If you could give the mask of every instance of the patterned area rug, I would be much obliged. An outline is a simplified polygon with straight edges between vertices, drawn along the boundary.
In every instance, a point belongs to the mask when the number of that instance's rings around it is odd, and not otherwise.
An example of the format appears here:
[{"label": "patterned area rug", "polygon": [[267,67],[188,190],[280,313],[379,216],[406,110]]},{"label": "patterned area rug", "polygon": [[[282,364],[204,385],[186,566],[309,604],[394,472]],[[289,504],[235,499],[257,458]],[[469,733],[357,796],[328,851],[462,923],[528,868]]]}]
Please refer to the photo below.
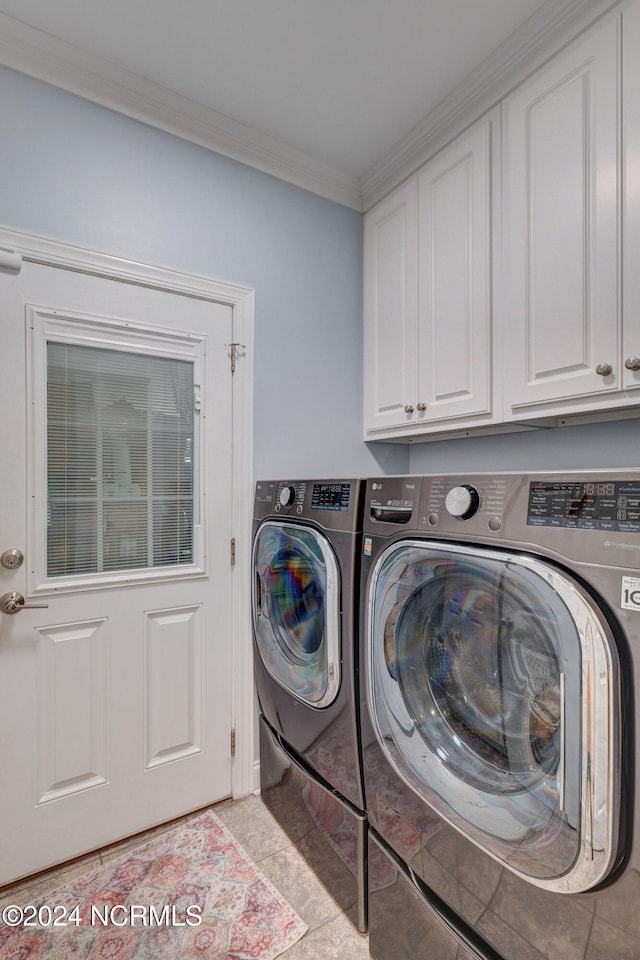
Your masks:
[{"label": "patterned area rug", "polygon": [[68,882],[33,905],[17,902],[15,907],[4,907],[0,921],[0,960],[273,960],[300,939],[307,928],[213,814],[207,812],[184,825],[157,836],[135,850]]}]

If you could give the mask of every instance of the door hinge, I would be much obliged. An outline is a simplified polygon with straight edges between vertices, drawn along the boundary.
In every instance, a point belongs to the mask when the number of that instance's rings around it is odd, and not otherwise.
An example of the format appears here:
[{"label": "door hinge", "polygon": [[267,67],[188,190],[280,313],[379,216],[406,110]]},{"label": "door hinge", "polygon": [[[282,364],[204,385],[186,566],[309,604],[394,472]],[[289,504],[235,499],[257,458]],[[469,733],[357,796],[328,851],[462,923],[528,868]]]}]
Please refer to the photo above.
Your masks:
[{"label": "door hinge", "polygon": [[231,565],[234,566],[236,562],[236,539],[231,537]]},{"label": "door hinge", "polygon": [[235,757],[236,749],[236,733],[235,728],[232,727],[230,737],[230,746],[231,758]]},{"label": "door hinge", "polygon": [[246,349],[245,345],[238,342],[233,342],[227,345],[230,349],[231,373],[234,374],[236,369],[236,362],[238,354],[238,349]]}]

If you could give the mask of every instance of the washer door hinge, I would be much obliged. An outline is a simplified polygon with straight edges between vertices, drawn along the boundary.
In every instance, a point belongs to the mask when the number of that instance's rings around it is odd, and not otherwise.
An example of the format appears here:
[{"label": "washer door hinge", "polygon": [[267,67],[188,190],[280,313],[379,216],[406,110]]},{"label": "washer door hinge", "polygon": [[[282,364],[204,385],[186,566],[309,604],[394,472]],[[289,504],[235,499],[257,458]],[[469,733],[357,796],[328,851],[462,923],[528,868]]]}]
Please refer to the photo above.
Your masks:
[{"label": "washer door hinge", "polygon": [[235,757],[236,749],[236,733],[235,728],[232,727],[230,735],[230,748],[231,758]]},{"label": "washer door hinge", "polygon": [[236,539],[231,537],[231,565],[234,566],[236,562]]}]

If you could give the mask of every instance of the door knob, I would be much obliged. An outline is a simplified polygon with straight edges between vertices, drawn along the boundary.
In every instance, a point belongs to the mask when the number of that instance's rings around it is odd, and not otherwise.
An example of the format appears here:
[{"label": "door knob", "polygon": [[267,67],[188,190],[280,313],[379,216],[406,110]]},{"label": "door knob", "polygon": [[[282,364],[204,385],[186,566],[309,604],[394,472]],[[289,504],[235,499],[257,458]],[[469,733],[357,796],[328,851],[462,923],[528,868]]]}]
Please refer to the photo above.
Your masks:
[{"label": "door knob", "polygon": [[628,370],[635,371],[640,370],[640,358],[636,357],[629,357],[625,362],[625,366]]},{"label": "door knob", "polygon": [[405,413],[410,414],[414,413],[414,405],[410,404],[406,404],[404,408]]},{"label": "door knob", "polygon": [[0,612],[8,615],[12,615],[26,609],[41,609],[48,608],[48,604],[26,604],[24,596],[17,591],[11,591],[0,596]]},{"label": "door knob", "polygon": [[606,363],[600,363],[595,367],[595,372],[599,375],[604,377],[609,376],[613,372],[613,368],[610,364]]}]

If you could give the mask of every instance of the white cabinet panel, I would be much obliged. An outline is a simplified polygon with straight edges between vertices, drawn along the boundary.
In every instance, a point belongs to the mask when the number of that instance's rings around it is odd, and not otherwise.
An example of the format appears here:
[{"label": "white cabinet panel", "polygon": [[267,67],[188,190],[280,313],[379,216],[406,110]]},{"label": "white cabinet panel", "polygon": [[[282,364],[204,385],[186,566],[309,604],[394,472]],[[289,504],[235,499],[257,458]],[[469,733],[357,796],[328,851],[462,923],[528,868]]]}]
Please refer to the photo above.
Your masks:
[{"label": "white cabinet panel", "polygon": [[[613,18],[577,42],[523,84],[505,103],[506,143],[506,173],[504,257],[504,276],[507,292],[504,385],[507,418],[517,418],[567,400],[618,391],[622,380],[619,358],[617,186],[618,140],[618,22]],[[564,403],[561,411],[572,409]]]},{"label": "white cabinet panel", "polygon": [[417,414],[424,422],[489,413],[491,397],[491,275],[492,255],[491,236],[491,122],[485,121],[457,140],[430,163],[419,176],[419,295],[418,354],[420,362],[418,402],[427,406]]},{"label": "white cabinet panel", "polygon": [[407,420],[404,408],[415,397],[417,380],[416,334],[417,309],[417,184],[414,178],[396,191],[365,218],[364,236],[365,256],[365,316],[367,320],[365,339],[365,428],[374,431],[394,426]]}]

